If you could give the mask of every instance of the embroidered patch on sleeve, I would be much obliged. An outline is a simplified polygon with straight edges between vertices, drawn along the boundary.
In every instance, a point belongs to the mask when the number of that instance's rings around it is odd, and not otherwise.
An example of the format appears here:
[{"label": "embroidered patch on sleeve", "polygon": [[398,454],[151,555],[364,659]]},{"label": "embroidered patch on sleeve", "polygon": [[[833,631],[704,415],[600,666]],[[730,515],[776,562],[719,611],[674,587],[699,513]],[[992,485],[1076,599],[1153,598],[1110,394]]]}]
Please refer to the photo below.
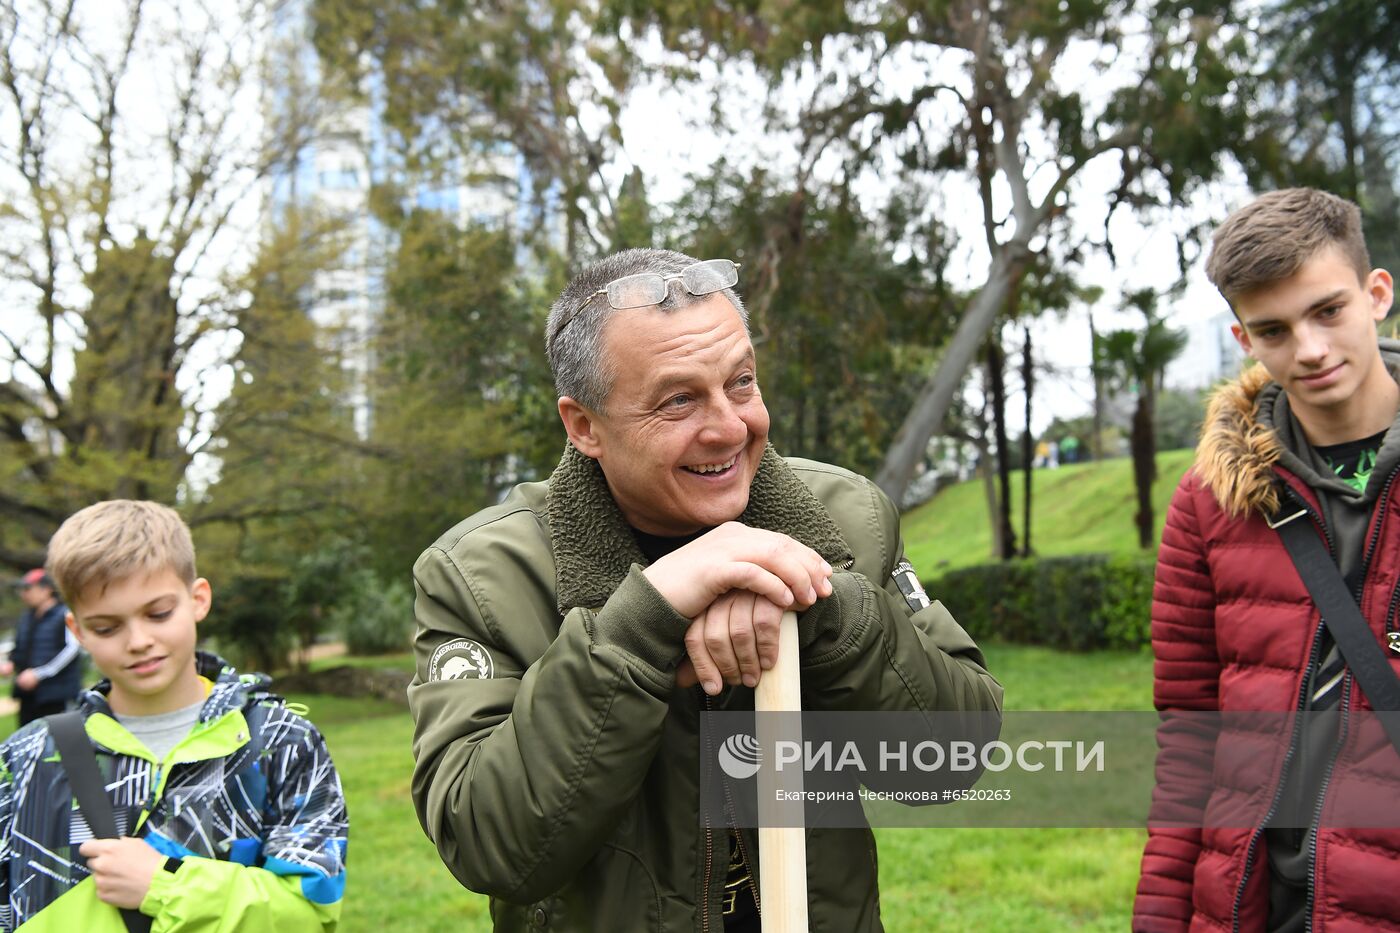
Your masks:
[{"label": "embroidered patch on sleeve", "polygon": [[901,560],[892,571],[892,578],[908,604],[913,611],[917,612],[929,607],[931,603],[918,578],[911,563],[906,560]]},{"label": "embroidered patch on sleeve", "polygon": [[428,669],[428,681],[478,679],[492,679],[494,672],[494,664],[490,654],[482,645],[470,639],[458,638],[444,643],[436,648],[431,657]]}]

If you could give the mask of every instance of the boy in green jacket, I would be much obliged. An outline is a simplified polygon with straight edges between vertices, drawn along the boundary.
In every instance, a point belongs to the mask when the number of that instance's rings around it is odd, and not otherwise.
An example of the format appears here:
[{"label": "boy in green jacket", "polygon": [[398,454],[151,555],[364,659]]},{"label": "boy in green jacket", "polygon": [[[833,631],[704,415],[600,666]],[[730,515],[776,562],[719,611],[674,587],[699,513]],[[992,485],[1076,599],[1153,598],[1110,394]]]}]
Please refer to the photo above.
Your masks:
[{"label": "boy in green jacket", "polygon": [[347,813],[337,773],[319,731],[268,691],[265,674],[239,674],[217,657],[196,650],[196,626],[211,609],[211,585],[195,573],[195,554],[188,529],[173,510],[152,502],[113,500],[86,508],[66,520],[50,542],[48,568],[70,608],[66,623],[106,678],[78,700],[120,837],[96,840],[77,807],[46,719],[31,723],[0,745],[0,930],[118,932],[128,929],[119,909],[138,910],[152,919],[152,931],[331,931],[337,924],[345,879]]}]

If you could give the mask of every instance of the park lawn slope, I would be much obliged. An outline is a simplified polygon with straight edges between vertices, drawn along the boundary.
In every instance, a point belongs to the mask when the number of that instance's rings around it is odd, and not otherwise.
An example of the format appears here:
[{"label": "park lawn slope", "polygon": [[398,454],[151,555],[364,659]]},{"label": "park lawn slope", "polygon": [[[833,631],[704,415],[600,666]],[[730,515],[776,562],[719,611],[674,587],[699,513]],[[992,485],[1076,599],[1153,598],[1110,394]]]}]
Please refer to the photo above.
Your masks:
[{"label": "park lawn slope", "polygon": [[[1129,457],[1090,463],[1082,463],[1032,471],[1032,548],[1037,557],[1089,553],[1139,553],[1135,523],[1136,497]],[[907,555],[922,579],[929,580],[948,570],[991,562],[991,534],[985,494],[980,478],[946,487],[930,501],[902,515],[902,529]],[[1155,527],[1154,549],[1159,538],[1168,504],[1178,481],[1192,463],[1194,449],[1161,452],[1157,457],[1158,477],[1153,490]],[[1022,471],[1012,473],[1013,524],[1021,535]]]}]

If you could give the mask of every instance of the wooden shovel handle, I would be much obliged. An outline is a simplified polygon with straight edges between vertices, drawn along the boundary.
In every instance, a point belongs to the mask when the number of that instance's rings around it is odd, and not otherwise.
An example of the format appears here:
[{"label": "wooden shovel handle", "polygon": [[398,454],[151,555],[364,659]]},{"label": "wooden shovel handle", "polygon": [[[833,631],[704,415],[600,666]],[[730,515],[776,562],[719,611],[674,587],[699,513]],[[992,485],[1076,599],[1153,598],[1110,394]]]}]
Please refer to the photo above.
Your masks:
[{"label": "wooden shovel handle", "polygon": [[[760,898],[763,933],[808,933],[808,922],[805,835],[802,826],[761,826],[759,830]],[[796,613],[789,611],[784,614],[780,627],[779,650],[776,665],[763,673],[755,690],[755,703],[757,712],[800,712],[800,679]],[[789,767],[779,776],[765,763],[759,782],[759,795],[772,795],[777,786],[787,790],[802,790],[801,769]],[[801,736],[791,734],[798,727],[794,717],[783,717],[782,739],[801,741]],[[765,717],[760,716],[759,734],[765,733]],[[760,739],[760,745],[766,750],[772,746]],[[765,812],[761,799],[759,813]]]}]

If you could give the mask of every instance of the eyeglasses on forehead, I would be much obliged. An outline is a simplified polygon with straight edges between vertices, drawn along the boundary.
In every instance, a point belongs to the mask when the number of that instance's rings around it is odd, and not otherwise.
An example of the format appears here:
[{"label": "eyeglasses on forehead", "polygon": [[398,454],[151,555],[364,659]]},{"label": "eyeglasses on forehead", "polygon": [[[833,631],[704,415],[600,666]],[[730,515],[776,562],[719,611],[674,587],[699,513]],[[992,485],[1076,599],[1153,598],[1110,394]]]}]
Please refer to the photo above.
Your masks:
[{"label": "eyeglasses on forehead", "polygon": [[671,281],[679,281],[689,294],[700,297],[737,285],[739,264],[727,259],[714,259],[697,262],[671,275],[656,273],[639,273],[616,279],[589,296],[562,322],[551,339],[556,339],[578,314],[596,298],[606,295],[609,305],[616,310],[624,310],[660,304],[667,298]]},{"label": "eyeglasses on forehead", "polygon": [[606,295],[610,306],[616,310],[622,310],[659,304],[667,297],[670,283],[679,280],[689,294],[699,297],[737,285],[739,265],[725,258],[697,262],[672,275],[664,276],[658,273],[639,273],[614,280],[589,297],[589,301],[602,295]]}]

